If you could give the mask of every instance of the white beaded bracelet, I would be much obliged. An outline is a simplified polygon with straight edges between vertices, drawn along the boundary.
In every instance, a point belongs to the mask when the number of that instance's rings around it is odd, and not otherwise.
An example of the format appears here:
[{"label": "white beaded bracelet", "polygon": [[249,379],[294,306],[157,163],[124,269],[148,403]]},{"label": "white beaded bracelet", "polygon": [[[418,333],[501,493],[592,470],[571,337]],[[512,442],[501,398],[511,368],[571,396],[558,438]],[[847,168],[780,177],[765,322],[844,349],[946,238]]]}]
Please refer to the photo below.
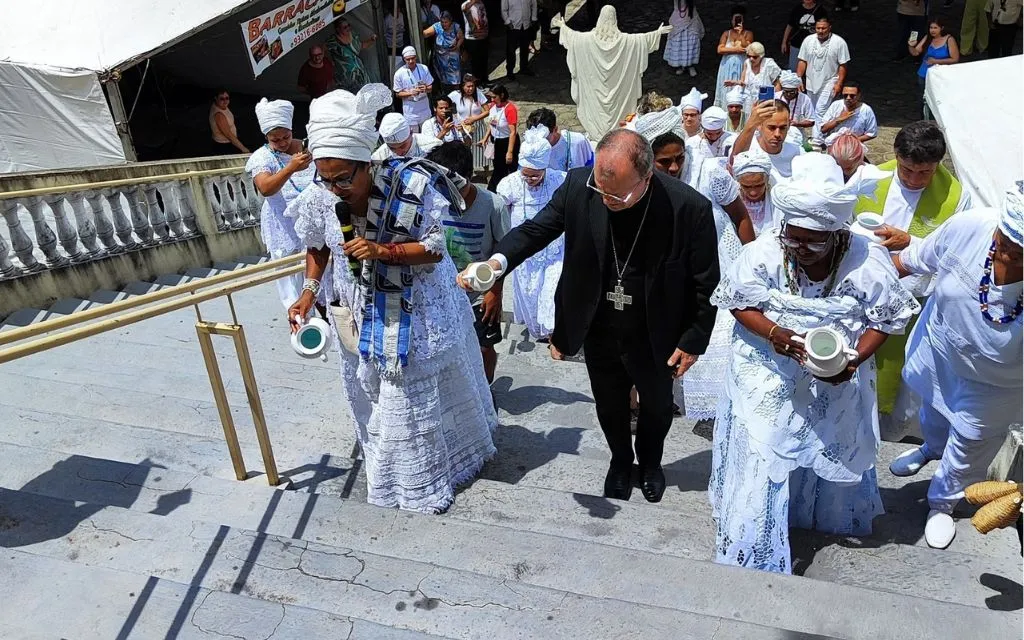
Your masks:
[{"label": "white beaded bracelet", "polygon": [[320,281],[310,278],[304,280],[302,288],[303,291],[310,291],[316,298],[319,294],[321,289],[321,285]]}]

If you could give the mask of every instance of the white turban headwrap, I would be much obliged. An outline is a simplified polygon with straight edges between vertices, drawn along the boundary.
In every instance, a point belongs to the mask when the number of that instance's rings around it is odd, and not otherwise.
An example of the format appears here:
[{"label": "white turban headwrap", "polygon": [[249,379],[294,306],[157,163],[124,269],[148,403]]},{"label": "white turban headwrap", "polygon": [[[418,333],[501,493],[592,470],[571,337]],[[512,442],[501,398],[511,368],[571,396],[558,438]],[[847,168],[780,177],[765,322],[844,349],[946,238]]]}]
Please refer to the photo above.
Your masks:
[{"label": "white turban headwrap", "polygon": [[685,140],[686,136],[681,123],[681,109],[674,106],[661,111],[652,112],[639,116],[635,119],[635,130],[650,143],[663,134],[673,132]]},{"label": "white turban headwrap", "polygon": [[728,115],[725,110],[717,106],[712,106],[705,110],[701,117],[701,125],[703,129],[714,131],[723,129],[727,120]]},{"label": "white turban headwrap", "polygon": [[403,59],[409,58],[417,55],[415,48],[411,46],[407,46],[403,48],[401,54]]},{"label": "white turban headwrap", "polygon": [[768,154],[748,151],[736,154],[733,159],[732,172],[733,176],[737,178],[743,175],[757,173],[770,174],[773,165]]},{"label": "white turban headwrap", "polygon": [[547,139],[550,132],[544,125],[539,125],[527,130],[523,136],[519,152],[519,166],[539,170],[544,170],[548,168],[552,146]]},{"label": "white turban headwrap", "polygon": [[391,90],[383,84],[367,84],[356,95],[344,90],[335,90],[313,100],[310,104],[310,119],[307,128],[309,147],[314,159],[333,158],[364,162],[368,162],[377,143],[378,135],[375,125],[375,115],[378,109],[391,104]]},{"label": "white turban headwrap", "polygon": [[771,192],[772,207],[781,214],[785,224],[816,231],[835,231],[845,228],[852,217],[858,196],[873,194],[879,175],[868,175],[860,171],[848,182],[844,182],[842,170],[832,157],[824,154],[814,153],[797,156],[792,162],[792,177],[776,185]]},{"label": "white turban headwrap", "polygon": [[408,140],[411,135],[411,130],[406,119],[402,114],[393,112],[385,115],[382,119],[379,128],[379,132],[381,137],[386,144],[401,144]]},{"label": "white turban headwrap", "polygon": [[798,89],[801,83],[800,76],[794,72],[786,70],[782,72],[779,78],[779,82],[784,89]]},{"label": "white turban headwrap", "polygon": [[697,88],[691,88],[691,91],[682,98],[679,106],[681,110],[689,109],[694,109],[700,112],[703,110],[703,102],[707,97],[707,93],[701,93]]},{"label": "white turban headwrap", "polygon": [[1007,238],[1019,246],[1024,246],[1024,181],[1017,181],[1016,187],[1007,191],[1005,195],[1004,210],[1000,220],[999,229]]},{"label": "white turban headwrap", "polygon": [[745,94],[741,87],[737,86],[733,86],[726,92],[726,100],[727,106],[736,105],[743,105],[745,101]]},{"label": "white turban headwrap", "polygon": [[277,128],[292,129],[292,122],[294,107],[289,101],[283,100],[268,101],[266,98],[262,98],[255,106],[255,112],[261,131],[264,135]]}]

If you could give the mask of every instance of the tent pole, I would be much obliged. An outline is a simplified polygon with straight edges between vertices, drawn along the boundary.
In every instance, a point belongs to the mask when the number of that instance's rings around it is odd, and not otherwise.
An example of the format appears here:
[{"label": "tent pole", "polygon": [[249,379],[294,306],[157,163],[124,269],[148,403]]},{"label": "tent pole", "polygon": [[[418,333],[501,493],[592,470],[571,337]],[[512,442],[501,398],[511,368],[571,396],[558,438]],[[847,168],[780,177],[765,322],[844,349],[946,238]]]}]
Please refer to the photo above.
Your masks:
[{"label": "tent pole", "polygon": [[118,83],[119,74],[115,73],[102,82],[114,120],[115,127],[120,138],[126,160],[130,162],[137,162],[137,157],[131,137],[128,121]]},{"label": "tent pole", "polygon": [[393,78],[396,71],[396,65],[397,49],[398,45],[397,38],[397,19],[395,18],[398,14],[399,0],[394,0],[393,3],[392,16],[393,20],[392,33],[392,42],[390,60],[388,65],[390,70],[391,75]]},{"label": "tent pole", "polygon": [[420,15],[421,9],[419,0],[404,0],[405,8],[405,12],[409,25],[409,39],[411,44],[416,50],[419,58],[419,62],[425,65],[431,64],[426,58],[425,41],[423,35],[422,19]]}]

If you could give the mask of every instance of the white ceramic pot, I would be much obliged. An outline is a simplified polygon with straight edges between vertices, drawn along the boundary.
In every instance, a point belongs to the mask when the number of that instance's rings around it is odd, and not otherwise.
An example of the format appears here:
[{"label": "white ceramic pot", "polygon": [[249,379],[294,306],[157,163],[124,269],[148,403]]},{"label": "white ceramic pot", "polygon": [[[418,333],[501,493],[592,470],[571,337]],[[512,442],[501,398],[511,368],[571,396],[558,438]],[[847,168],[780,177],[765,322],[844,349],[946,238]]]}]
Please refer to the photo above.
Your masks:
[{"label": "white ceramic pot", "polygon": [[307,320],[296,332],[291,335],[291,345],[294,351],[303,358],[319,358],[326,362],[328,358],[326,354],[330,347],[330,325],[319,317],[314,317]]},{"label": "white ceramic pot", "polygon": [[475,291],[484,292],[492,288],[496,280],[500,276],[500,272],[495,270],[486,262],[478,262],[469,264],[463,277]]},{"label": "white ceramic pot", "polygon": [[851,225],[850,232],[863,236],[875,243],[880,243],[883,241],[881,237],[877,236],[875,232],[886,226],[884,220],[880,214],[871,212],[864,212],[857,216],[857,217]]},{"label": "white ceramic pot", "polygon": [[803,344],[807,357],[803,365],[814,375],[821,378],[828,378],[840,374],[847,366],[851,362],[859,356],[858,352],[850,347],[841,333],[828,327],[820,327],[807,332],[803,338],[793,337],[794,341]]}]

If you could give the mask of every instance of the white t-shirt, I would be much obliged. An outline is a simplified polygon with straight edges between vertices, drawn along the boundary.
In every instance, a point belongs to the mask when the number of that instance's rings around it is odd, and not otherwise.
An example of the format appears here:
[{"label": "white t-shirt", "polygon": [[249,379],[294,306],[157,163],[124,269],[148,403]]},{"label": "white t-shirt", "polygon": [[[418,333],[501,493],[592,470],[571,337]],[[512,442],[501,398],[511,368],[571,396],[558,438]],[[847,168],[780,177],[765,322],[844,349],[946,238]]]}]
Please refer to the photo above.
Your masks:
[{"label": "white t-shirt", "polygon": [[777,90],[775,94],[775,99],[784,102],[789,105],[791,113],[791,121],[795,121],[802,122],[810,120],[811,121],[815,120],[815,116],[814,105],[809,96],[801,92],[798,92],[796,100],[792,102],[786,99],[782,91]]},{"label": "white t-shirt", "polygon": [[846,41],[840,36],[833,34],[823,43],[815,36],[811,36],[804,39],[798,55],[799,60],[807,62],[805,74],[805,88],[807,92],[816,94],[833,82],[837,75],[840,65],[847,64],[851,59]]},{"label": "white t-shirt", "polygon": [[[840,135],[844,133],[851,133],[856,136],[869,135],[876,138],[878,134],[878,124],[873,110],[867,104],[861,104],[852,117],[841,123],[824,138],[826,144],[830,145]],[[843,100],[835,100],[830,106],[821,120],[822,123],[827,123],[837,118],[844,113],[846,108]],[[815,132],[820,139],[821,135],[820,130]],[[816,125],[817,130],[820,125]]]},{"label": "white t-shirt", "polygon": [[491,129],[491,137],[495,139],[502,139],[509,138],[511,134],[511,126],[510,122],[518,124],[518,112],[516,107],[512,102],[507,102],[501,106],[492,105],[488,119]]},{"label": "white t-shirt", "polygon": [[[427,67],[418,63],[413,71],[406,64],[396,70],[394,78],[393,89],[396,93],[413,89],[419,84],[430,85],[434,84],[434,79]],[[422,93],[414,97],[408,98],[402,98],[403,112],[411,128],[418,128],[423,122],[431,117],[430,102],[427,93]]]},{"label": "white t-shirt", "polygon": [[792,161],[796,156],[801,155],[804,151],[802,146],[788,139],[783,143],[782,148],[778,154],[770,154],[761,147],[758,133],[750,146],[750,151],[755,153],[762,154],[770,159],[772,165],[772,169],[770,175],[770,184],[774,185],[778,184],[784,179],[790,178],[792,174]]},{"label": "white t-shirt", "polygon": [[465,120],[470,117],[481,115],[484,106],[488,102],[486,97],[480,89],[476,89],[476,102],[462,96],[459,90],[450,92],[448,96],[457,111],[460,120]]}]

